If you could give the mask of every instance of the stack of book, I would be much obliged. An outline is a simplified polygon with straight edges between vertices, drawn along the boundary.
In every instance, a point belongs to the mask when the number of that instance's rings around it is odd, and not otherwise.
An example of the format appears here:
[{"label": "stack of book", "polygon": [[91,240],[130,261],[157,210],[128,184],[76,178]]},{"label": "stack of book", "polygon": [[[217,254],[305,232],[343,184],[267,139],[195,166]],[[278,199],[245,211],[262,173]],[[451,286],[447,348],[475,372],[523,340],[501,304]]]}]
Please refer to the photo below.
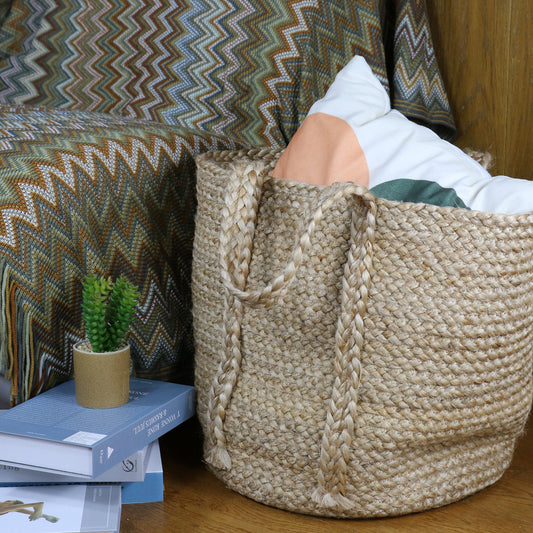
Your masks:
[{"label": "stack of book", "polygon": [[195,407],[194,388],[190,386],[151,380],[132,378],[130,382],[130,401],[119,407],[108,409],[91,409],[79,406],[75,399],[74,380],[68,381],[8,410],[0,411],[0,531],[52,533],[73,532],[113,533],[120,531],[121,504],[163,501],[163,471],[158,438],[193,416]]}]

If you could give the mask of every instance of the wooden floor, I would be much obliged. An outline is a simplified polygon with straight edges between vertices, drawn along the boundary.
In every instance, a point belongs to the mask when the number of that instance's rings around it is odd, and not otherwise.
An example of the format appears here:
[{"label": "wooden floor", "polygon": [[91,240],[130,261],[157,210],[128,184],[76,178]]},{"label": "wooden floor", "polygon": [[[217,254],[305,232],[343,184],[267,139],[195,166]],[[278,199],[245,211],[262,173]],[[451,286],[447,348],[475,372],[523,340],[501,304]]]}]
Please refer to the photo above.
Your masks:
[{"label": "wooden floor", "polygon": [[496,484],[459,502],[434,510],[395,518],[368,520],[347,520],[325,519],[296,514],[264,506],[231,491],[206,470],[201,460],[199,430],[195,421],[188,421],[161,439],[165,485],[165,501],[161,503],[123,505],[121,533],[187,533],[191,532],[228,533],[257,533],[274,532],[279,533],[368,532],[391,533],[401,532],[418,533],[508,533],[533,532],[533,418],[529,419],[528,430],[518,445],[511,467]]}]

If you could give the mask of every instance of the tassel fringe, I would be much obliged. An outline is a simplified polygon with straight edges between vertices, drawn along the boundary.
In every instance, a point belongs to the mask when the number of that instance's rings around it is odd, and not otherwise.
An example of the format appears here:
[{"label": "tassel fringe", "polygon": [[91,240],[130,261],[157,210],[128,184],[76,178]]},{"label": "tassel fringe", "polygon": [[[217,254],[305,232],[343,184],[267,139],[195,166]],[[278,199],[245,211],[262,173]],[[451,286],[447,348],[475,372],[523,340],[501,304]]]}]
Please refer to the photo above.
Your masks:
[{"label": "tassel fringe", "polygon": [[353,508],[354,506],[353,502],[340,493],[334,494],[328,492],[322,487],[317,487],[312,495],[312,501],[317,504],[319,508],[342,512],[343,511],[347,511]]},{"label": "tassel fringe", "polygon": [[207,463],[214,467],[220,470],[230,470],[232,466],[231,458],[227,450],[221,446],[214,446],[206,455],[205,459]]}]

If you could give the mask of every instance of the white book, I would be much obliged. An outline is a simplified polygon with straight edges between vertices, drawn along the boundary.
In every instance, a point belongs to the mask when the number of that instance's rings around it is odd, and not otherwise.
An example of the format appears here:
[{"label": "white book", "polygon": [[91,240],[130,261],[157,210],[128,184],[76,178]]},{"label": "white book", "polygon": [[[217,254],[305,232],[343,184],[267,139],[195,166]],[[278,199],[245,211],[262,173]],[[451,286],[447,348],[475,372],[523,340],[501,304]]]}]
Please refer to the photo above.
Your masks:
[{"label": "white book", "polygon": [[[29,469],[11,465],[0,459],[0,486],[4,486],[16,484],[35,484],[44,483],[48,484],[59,483],[78,483],[88,481],[85,477],[74,476],[38,468],[34,469]],[[128,457],[128,458],[115,465],[91,481],[98,482],[138,482],[144,480],[149,457],[148,449],[153,443]]]},{"label": "white book", "polygon": [[119,484],[99,484],[93,485],[79,484],[32,486],[0,487],[0,531],[22,533],[118,533],[120,529],[121,505],[121,488]]}]

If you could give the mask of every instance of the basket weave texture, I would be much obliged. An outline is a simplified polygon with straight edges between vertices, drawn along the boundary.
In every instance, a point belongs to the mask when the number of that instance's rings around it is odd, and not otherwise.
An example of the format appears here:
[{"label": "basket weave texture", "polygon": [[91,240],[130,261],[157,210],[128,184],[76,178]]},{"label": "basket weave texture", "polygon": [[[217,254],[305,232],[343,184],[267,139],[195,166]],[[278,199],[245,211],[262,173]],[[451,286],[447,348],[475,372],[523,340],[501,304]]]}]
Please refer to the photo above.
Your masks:
[{"label": "basket weave texture", "polygon": [[533,216],[488,214],[457,208],[395,202],[374,198],[366,189],[347,183],[321,187],[267,177],[280,152],[259,150],[209,153],[197,157],[197,185],[198,199],[192,280],[198,414],[204,433],[204,453],[207,464],[227,486],[262,503],[301,513],[340,517],[374,517],[404,514],[449,504],[497,481],[510,463],[516,442],[525,425],[532,401],[533,293]]}]

